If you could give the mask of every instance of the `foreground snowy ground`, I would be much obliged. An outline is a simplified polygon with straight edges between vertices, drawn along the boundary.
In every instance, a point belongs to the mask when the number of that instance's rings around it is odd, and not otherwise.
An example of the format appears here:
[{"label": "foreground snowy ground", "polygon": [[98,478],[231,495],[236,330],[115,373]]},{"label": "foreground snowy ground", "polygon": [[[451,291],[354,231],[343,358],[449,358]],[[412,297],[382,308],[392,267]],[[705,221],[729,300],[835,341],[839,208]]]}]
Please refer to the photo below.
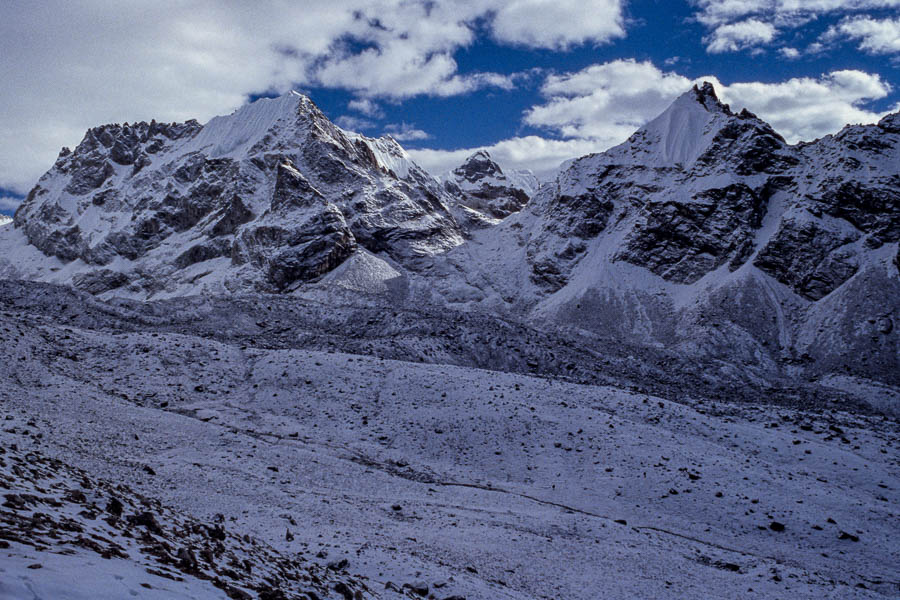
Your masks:
[{"label": "foreground snowy ground", "polygon": [[[322,565],[348,559],[347,570],[369,582],[366,597],[395,597],[406,583],[438,598],[848,598],[892,598],[900,594],[900,431],[895,418],[822,409],[814,412],[707,401],[684,405],[642,393],[462,367],[422,364],[300,349],[264,349],[164,331],[127,332],[67,326],[24,310],[8,308],[0,313],[0,445],[57,458],[114,485],[122,484],[208,524],[221,513],[230,532],[252,535],[284,554]],[[0,598],[160,597],[157,583],[138,560],[98,558],[80,548],[72,555],[14,545],[0,550]],[[166,597],[227,597],[221,590],[190,579]],[[132,584],[104,596],[94,591],[111,578]],[[61,580],[80,592],[59,595]]]}]

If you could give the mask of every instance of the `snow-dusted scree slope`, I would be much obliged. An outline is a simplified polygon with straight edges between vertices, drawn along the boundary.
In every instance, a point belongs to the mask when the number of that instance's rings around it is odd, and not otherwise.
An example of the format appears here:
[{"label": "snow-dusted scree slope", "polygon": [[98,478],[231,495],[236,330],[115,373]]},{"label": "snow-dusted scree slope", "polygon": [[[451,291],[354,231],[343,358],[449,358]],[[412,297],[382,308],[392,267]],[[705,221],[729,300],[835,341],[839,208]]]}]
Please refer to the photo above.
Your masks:
[{"label": "snow-dusted scree slope", "polygon": [[898,410],[900,406],[900,114],[793,147],[748,111],[735,114],[705,85],[694,89],[619,147],[568,162],[550,183],[504,169],[482,152],[439,179],[423,172],[391,138],[372,139],[338,129],[302,94],[265,99],[207,123],[111,125],[92,129],[74,151],[64,150],[0,236],[0,433],[0,598],[55,598],[66,584],[74,598],[438,598],[888,598],[900,593]]},{"label": "snow-dusted scree slope", "polygon": [[[4,410],[0,446],[7,449],[0,516],[17,527],[0,529],[0,598],[33,598],[17,591],[31,588],[43,598],[77,569],[87,596],[99,581],[146,596],[225,598],[184,564],[258,598],[263,584],[282,590],[287,598],[343,598],[339,582],[371,599],[425,590],[436,598],[773,598],[890,598],[900,591],[898,430],[896,420],[829,409],[810,410],[699,400],[688,406],[641,393],[465,367],[429,365],[296,347],[268,348],[170,330],[142,308],[95,303],[59,288],[26,284],[3,290],[0,312],[0,401]],[[89,473],[88,481],[65,467],[45,480],[43,458],[58,458]],[[282,571],[253,563],[267,555],[284,558],[300,570]],[[220,520],[227,534],[222,555],[207,534]],[[110,494],[125,505],[121,519],[107,523]],[[119,547],[128,557],[101,557],[111,547]],[[61,313],[32,307],[43,302]],[[224,315],[219,330],[234,326]],[[229,566],[230,552],[242,566]]]}]

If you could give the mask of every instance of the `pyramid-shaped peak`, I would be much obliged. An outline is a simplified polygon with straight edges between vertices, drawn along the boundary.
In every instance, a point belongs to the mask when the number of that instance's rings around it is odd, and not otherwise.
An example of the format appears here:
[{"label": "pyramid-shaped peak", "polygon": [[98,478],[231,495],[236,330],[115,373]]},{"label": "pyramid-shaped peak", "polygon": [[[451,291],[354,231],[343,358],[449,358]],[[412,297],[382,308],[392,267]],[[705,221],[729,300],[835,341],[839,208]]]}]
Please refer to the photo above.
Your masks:
[{"label": "pyramid-shaped peak", "polygon": [[229,115],[215,117],[205,124],[195,141],[196,148],[216,157],[229,156],[241,156],[271,132],[280,131],[287,136],[294,136],[301,121],[324,122],[328,119],[308,97],[298,92],[292,90],[276,97],[263,97],[241,107]]},{"label": "pyramid-shaped peak", "polygon": [[494,177],[503,176],[503,171],[486,150],[479,150],[471,155],[458,167],[453,171],[456,175],[470,181],[479,180],[485,177],[494,176]]},{"label": "pyramid-shaped peak", "polygon": [[659,164],[690,164],[707,149],[716,133],[730,121],[734,116],[729,107],[721,103],[711,82],[703,82],[700,86],[696,85],[676,99],[665,111],[648,123],[626,142],[613,150],[630,152],[636,150],[655,156]]}]

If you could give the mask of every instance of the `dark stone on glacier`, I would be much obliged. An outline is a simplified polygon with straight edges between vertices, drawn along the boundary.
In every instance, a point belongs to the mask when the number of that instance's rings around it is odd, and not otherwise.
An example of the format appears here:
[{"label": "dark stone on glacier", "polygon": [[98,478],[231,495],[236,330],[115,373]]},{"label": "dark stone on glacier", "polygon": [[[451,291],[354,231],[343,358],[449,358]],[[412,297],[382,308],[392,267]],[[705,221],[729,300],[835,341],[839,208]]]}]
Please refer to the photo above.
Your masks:
[{"label": "dark stone on glacier", "polygon": [[130,525],[135,526],[142,526],[152,533],[162,534],[162,530],[154,514],[148,511],[144,511],[134,515],[130,515],[127,519]]},{"label": "dark stone on glacier", "polygon": [[352,590],[346,583],[342,582],[335,583],[334,590],[342,595],[345,600],[354,600],[354,595]]},{"label": "dark stone on glacier", "polygon": [[121,516],[123,512],[123,506],[121,502],[118,498],[112,497],[108,503],[106,509],[107,512],[117,517]]},{"label": "dark stone on glacier", "polygon": [[189,547],[182,547],[177,554],[178,562],[178,567],[184,571],[193,571],[197,569],[199,563],[193,550]]},{"label": "dark stone on glacier", "polygon": [[423,581],[413,581],[415,582],[404,584],[403,587],[408,589],[417,594],[423,597],[428,596],[429,588],[428,584]]},{"label": "dark stone on glacier", "polygon": [[192,246],[175,259],[175,264],[178,268],[182,269],[196,263],[202,262],[216,258],[230,256],[232,247],[232,243],[229,239],[215,238],[214,239]]},{"label": "dark stone on glacier", "polygon": [[129,277],[124,273],[107,269],[97,270],[78,274],[73,277],[73,286],[77,289],[81,290],[93,295],[100,294],[110,290],[117,289],[129,283]]},{"label": "dark stone on glacier", "polygon": [[5,501],[3,506],[10,508],[14,510],[22,510],[26,508],[27,504],[26,500],[21,496],[17,494],[5,494]]}]

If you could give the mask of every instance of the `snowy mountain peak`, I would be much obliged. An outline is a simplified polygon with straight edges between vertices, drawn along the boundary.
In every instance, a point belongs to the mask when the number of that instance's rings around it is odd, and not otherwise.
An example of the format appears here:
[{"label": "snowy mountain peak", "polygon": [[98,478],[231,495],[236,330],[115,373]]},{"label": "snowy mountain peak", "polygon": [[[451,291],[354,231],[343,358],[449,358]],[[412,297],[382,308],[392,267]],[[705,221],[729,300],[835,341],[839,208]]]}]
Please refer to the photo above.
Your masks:
[{"label": "snowy mountain peak", "polygon": [[691,164],[706,150],[713,138],[726,123],[732,115],[728,107],[720,103],[711,84],[707,83],[700,87],[695,87],[678,98],[669,108],[639,131],[632,137],[650,142],[648,151],[656,155],[663,164]]},{"label": "snowy mountain peak", "polygon": [[204,125],[194,144],[196,150],[204,150],[212,157],[239,157],[249,151],[277,126],[279,132],[292,133],[293,126],[304,116],[312,120],[325,120],[324,116],[310,99],[296,92],[292,91],[274,98],[261,98],[238,109],[230,115],[215,117]]},{"label": "snowy mountain peak", "polygon": [[[462,242],[462,232],[448,209],[452,201],[438,182],[413,163],[401,146],[389,138],[373,139],[339,129],[305,95],[290,91],[278,97],[263,98],[206,123],[109,125],[89,130],[83,142],[72,152],[64,152],[28,195],[15,219],[16,229],[3,239],[19,236],[43,257],[34,257],[38,270],[47,269],[53,279],[96,293],[115,290],[142,297],[185,293],[202,289],[284,291],[330,272],[360,249],[383,254],[412,268],[420,258],[444,251]],[[19,273],[10,260],[0,260],[0,270]]]},{"label": "snowy mountain peak", "polygon": [[707,82],[688,91],[674,101],[666,110],[635,133],[624,143],[604,153],[590,157],[589,162],[622,164],[637,163],[658,168],[678,168],[696,175],[708,172],[712,168],[740,169],[746,174],[767,168],[772,163],[790,159],[771,155],[787,152],[787,145],[783,138],[766,123],[745,109],[737,114],[719,100],[712,85]]},{"label": "snowy mountain peak", "polygon": [[503,170],[486,150],[479,150],[471,155],[459,166],[441,177],[448,192],[457,198],[457,204],[464,213],[459,216],[471,225],[490,225],[520,210],[535,192],[539,186],[539,182],[531,171]]},{"label": "snowy mountain peak", "polygon": [[12,223],[12,219],[9,217],[5,215],[0,214],[0,226],[8,225],[8,224]]}]

